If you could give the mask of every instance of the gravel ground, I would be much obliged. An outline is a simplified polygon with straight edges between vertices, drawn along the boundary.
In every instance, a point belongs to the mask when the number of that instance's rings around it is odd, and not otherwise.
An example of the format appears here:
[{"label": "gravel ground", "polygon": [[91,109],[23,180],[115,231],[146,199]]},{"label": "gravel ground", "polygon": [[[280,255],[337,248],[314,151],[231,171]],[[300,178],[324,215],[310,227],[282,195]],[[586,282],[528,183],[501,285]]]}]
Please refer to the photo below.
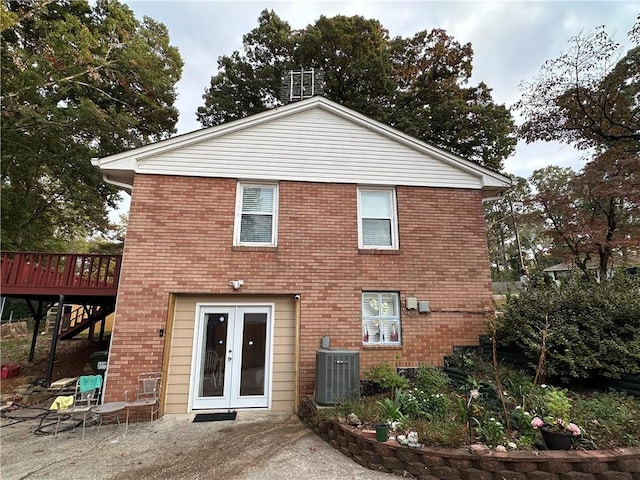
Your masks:
[{"label": "gravel ground", "polygon": [[240,411],[235,421],[226,421],[192,423],[193,415],[168,415],[152,423],[131,424],[127,431],[124,425],[108,424],[98,429],[96,425],[88,426],[83,440],[81,428],[59,432],[56,438],[51,433],[54,427],[49,417],[42,418],[46,411],[28,408],[4,413],[0,426],[1,457],[0,476],[3,480],[23,479],[76,480],[139,480],[143,479],[184,480],[210,479],[273,480],[302,479],[306,480],[345,479],[393,479],[399,477],[365,469],[337,451],[304,426],[297,417],[265,411]]}]

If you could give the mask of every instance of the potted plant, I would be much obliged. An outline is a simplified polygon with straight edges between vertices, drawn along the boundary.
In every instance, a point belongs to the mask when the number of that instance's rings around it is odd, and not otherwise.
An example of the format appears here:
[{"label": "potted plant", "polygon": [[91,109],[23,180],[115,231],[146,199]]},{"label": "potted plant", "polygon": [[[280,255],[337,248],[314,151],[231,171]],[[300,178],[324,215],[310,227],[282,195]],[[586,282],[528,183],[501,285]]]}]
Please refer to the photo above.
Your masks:
[{"label": "potted plant", "polygon": [[534,429],[539,429],[541,433],[546,446],[551,450],[570,450],[574,438],[580,436],[582,432],[579,426],[569,421],[568,417],[571,404],[566,389],[562,389],[551,387],[542,386],[546,388],[544,399],[544,406],[546,410],[545,415],[536,415],[532,420],[531,424]]}]

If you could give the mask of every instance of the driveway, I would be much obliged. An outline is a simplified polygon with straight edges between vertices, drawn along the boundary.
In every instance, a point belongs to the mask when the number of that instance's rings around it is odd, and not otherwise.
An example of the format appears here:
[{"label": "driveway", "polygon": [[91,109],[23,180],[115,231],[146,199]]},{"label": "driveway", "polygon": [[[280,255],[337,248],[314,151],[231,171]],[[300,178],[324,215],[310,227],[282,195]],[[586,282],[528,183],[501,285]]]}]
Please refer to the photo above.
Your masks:
[{"label": "driveway", "polygon": [[[36,435],[44,410],[21,409],[9,413],[10,417],[31,418],[23,421],[2,418],[0,433],[1,449],[0,477],[4,479],[117,480],[165,479],[172,480],[219,479],[266,480],[302,479],[306,480],[345,479],[394,479],[399,477],[365,469],[337,451],[304,426],[297,417],[265,411],[240,411],[234,421],[192,423],[193,415],[168,415],[152,423],[131,424],[126,432],[125,425],[104,425],[99,429],[95,426],[88,427],[83,441],[81,428],[60,432],[56,439],[52,434]],[[52,431],[45,419],[40,430]]]}]

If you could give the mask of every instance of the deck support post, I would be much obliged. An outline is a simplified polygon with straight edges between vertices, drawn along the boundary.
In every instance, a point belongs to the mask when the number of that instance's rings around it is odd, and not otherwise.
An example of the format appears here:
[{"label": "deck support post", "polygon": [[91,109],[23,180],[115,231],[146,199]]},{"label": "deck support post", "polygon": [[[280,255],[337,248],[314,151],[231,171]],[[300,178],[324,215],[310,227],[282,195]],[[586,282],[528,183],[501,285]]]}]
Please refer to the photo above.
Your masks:
[{"label": "deck support post", "polygon": [[44,302],[42,300],[38,301],[38,307],[36,311],[30,300],[27,300],[26,303],[34,318],[34,327],[28,360],[29,362],[33,362],[34,357],[35,353],[35,349],[41,321],[44,316]]},{"label": "deck support post", "polygon": [[104,341],[104,336],[106,323],[107,317],[105,316],[102,320],[100,324],[99,339],[99,348],[103,349]]},{"label": "deck support post", "polygon": [[64,308],[64,302],[65,296],[60,294],[58,301],[58,307],[56,315],[55,324],[52,334],[51,346],[47,371],[45,382],[46,382],[46,387],[50,386],[53,372],[53,367],[54,363],[59,331],[63,312]]}]

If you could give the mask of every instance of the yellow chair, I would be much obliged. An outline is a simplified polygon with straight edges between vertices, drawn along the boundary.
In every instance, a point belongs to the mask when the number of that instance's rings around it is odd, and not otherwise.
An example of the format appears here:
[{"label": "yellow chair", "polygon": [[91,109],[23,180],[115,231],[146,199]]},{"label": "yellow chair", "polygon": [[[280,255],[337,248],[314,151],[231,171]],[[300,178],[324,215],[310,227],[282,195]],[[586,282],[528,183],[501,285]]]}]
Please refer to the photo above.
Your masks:
[{"label": "yellow chair", "polygon": [[69,397],[61,396],[56,398],[49,409],[57,411],[57,422],[54,436],[56,437],[62,420],[71,418],[74,422],[73,429],[76,425],[75,420],[81,417],[82,421],[82,438],[84,438],[86,421],[89,417],[95,415],[91,409],[99,404],[102,378],[99,374],[94,376],[81,376],[76,383],[74,397]]}]

